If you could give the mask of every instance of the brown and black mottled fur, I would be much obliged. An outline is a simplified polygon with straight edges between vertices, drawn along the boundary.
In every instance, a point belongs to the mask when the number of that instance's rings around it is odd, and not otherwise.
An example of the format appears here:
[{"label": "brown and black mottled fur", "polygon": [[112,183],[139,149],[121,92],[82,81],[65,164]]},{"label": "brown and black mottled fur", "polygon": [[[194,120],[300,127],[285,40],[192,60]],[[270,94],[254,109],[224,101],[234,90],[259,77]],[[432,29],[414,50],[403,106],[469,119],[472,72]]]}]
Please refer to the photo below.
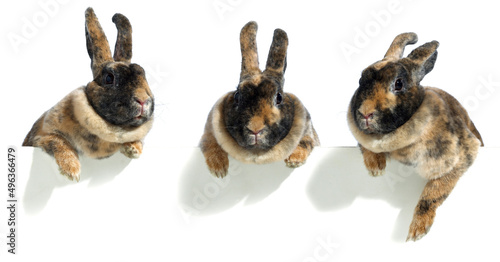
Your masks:
[{"label": "brown and black mottled fur", "polygon": [[397,36],[383,60],[373,64],[363,71],[358,88],[350,102],[348,114],[348,123],[351,131],[359,143],[366,167],[373,176],[382,175],[388,158],[397,160],[404,164],[414,166],[420,175],[429,180],[423,191],[414,213],[407,240],[418,240],[426,234],[432,225],[437,209],[451,192],[458,180],[472,164],[477,155],[478,149],[483,143],[480,135],[464,108],[451,95],[440,89],[420,86],[420,82],[424,76],[432,70],[437,57],[438,42],[434,41],[425,44],[414,50],[405,58],[401,58],[406,44],[416,44],[417,36],[413,33],[406,33]]},{"label": "brown and black mottled fur", "polygon": [[23,146],[32,146],[39,147],[54,157],[60,168],[61,173],[71,179],[79,180],[80,169],[79,154],[83,154],[98,159],[108,157],[120,150],[125,155],[132,158],[137,158],[142,152],[142,140],[151,128],[153,120],[152,115],[154,108],[153,96],[148,86],[143,68],[138,65],[130,63],[132,52],[131,26],[127,18],[120,14],[115,14],[112,19],[118,30],[118,35],[113,58],[105,35],[92,9],[88,8],[85,13],[86,23],[87,50],[91,59],[91,66],[94,78],[90,83],[73,91],[41,116],[35,123],[23,142]]},{"label": "brown and black mottled fur", "polygon": [[257,23],[251,21],[241,29],[240,39],[242,58],[240,81],[236,91],[229,92],[217,101],[209,114],[200,145],[210,172],[219,177],[224,177],[227,173],[229,164],[228,154],[242,162],[260,164],[284,160],[288,167],[297,167],[303,164],[315,146],[319,145],[319,139],[312,125],[310,115],[298,98],[292,94],[283,92],[284,78],[284,73],[286,69],[286,55],[288,40],[286,33],[279,29],[275,30],[272,44],[269,52],[266,68],[263,72],[259,69],[256,41]]}]

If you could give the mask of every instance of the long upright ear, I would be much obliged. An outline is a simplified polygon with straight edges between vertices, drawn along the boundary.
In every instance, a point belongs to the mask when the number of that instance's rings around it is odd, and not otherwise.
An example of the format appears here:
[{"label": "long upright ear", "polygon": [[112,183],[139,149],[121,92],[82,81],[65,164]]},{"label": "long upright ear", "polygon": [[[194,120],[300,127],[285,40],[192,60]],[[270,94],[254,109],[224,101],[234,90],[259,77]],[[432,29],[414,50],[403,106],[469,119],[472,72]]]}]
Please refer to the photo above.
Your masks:
[{"label": "long upright ear", "polygon": [[259,66],[257,47],[256,43],[257,23],[253,21],[250,21],[243,27],[240,33],[240,44],[242,57],[242,61],[240,77],[240,81],[245,78],[249,77],[249,76],[261,73]]},{"label": "long upright ear", "polygon": [[407,59],[411,60],[415,64],[417,65],[417,69],[416,74],[418,81],[422,80],[424,76],[432,70],[434,66],[438,54],[437,49],[439,46],[439,41],[433,41],[425,44],[415,49],[408,55]]},{"label": "long upright ear", "polygon": [[107,39],[93,10],[90,6],[85,12],[85,16],[86,24],[85,28],[87,48],[88,53],[91,59],[91,67],[94,77],[98,74],[102,64],[107,61],[112,61],[111,53]]},{"label": "long upright ear", "polygon": [[401,59],[402,56],[404,51],[405,46],[409,44],[415,44],[418,40],[418,36],[414,33],[403,33],[396,36],[388,50],[385,55],[383,60],[392,60],[390,61]]},{"label": "long upright ear", "polygon": [[275,29],[273,39],[269,52],[265,71],[271,71],[283,75],[286,69],[286,61],[288,42],[288,38],[286,32],[280,29]]},{"label": "long upright ear", "polygon": [[115,61],[120,61],[130,63],[132,56],[132,28],[130,23],[128,19],[124,15],[117,13],[112,18],[113,23],[115,23],[118,33],[113,57]]}]

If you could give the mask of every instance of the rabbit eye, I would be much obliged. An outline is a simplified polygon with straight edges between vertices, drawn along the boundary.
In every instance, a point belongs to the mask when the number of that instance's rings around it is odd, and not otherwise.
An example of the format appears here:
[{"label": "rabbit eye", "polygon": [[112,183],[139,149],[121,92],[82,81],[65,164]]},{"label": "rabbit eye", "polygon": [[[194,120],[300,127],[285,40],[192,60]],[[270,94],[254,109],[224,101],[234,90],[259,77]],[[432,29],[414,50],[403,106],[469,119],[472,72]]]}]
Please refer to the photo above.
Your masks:
[{"label": "rabbit eye", "polygon": [[114,75],[110,73],[109,73],[105,76],[104,80],[105,84],[113,84],[114,82]]},{"label": "rabbit eye", "polygon": [[240,95],[239,91],[236,91],[234,94],[234,99],[237,104],[239,104],[240,100]]},{"label": "rabbit eye", "polygon": [[394,91],[399,92],[397,91],[402,91],[404,84],[403,86],[403,82],[401,78],[399,78],[395,81],[394,86]]},{"label": "rabbit eye", "polygon": [[279,105],[283,102],[282,94],[278,92],[276,96],[276,104]]}]

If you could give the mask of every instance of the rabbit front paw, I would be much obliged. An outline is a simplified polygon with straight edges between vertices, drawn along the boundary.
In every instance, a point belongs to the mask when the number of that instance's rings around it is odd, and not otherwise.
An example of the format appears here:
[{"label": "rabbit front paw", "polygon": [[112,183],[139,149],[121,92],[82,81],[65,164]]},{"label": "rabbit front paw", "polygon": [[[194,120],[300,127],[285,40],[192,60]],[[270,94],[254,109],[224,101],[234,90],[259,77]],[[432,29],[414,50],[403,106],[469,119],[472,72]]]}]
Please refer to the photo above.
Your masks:
[{"label": "rabbit front paw", "polygon": [[121,153],[130,158],[135,159],[139,158],[139,157],[142,153],[142,142],[138,141],[133,141],[135,142],[131,142],[125,143],[123,144],[120,150]]},{"label": "rabbit front paw", "polygon": [[81,166],[80,163],[78,159],[74,154],[70,153],[69,153],[64,157],[60,157],[60,156],[56,159],[57,165],[58,163],[60,173],[65,176],[70,180],[72,181],[76,180],[78,183],[80,179]]},{"label": "rabbit front paw", "polygon": [[384,174],[386,165],[386,157],[384,153],[374,153],[370,151],[364,149],[363,153],[364,163],[369,172],[370,175],[376,177],[376,176],[380,176]]},{"label": "rabbit front paw", "polygon": [[215,153],[217,152],[212,152],[212,154],[205,154],[206,162],[206,163],[211,174],[217,177],[222,178],[226,176],[228,172],[229,166],[229,161],[228,156],[226,152],[222,151],[222,152]]},{"label": "rabbit front paw", "polygon": [[415,215],[410,226],[408,235],[406,241],[415,241],[419,240],[426,235],[429,231],[433,223],[434,217],[433,215],[429,214],[425,214],[423,215]]},{"label": "rabbit front paw", "polygon": [[307,150],[299,146],[300,147],[297,147],[289,157],[285,159],[286,166],[292,168],[296,168],[301,166],[305,163],[309,153]]}]

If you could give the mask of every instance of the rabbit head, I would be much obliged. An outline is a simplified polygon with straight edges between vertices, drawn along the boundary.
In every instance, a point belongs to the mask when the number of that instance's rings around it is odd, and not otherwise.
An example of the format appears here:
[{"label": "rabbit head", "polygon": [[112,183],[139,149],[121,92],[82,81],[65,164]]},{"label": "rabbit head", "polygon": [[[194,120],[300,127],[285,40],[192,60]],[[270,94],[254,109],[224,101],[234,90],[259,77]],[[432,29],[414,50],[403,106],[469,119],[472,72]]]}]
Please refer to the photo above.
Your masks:
[{"label": "rabbit head", "polygon": [[91,61],[91,67],[93,75],[93,80],[85,88],[85,93],[88,99],[89,103],[94,109],[98,115],[111,124],[123,127],[136,127],[141,125],[151,119],[154,109],[154,99],[147,82],[144,69],[140,66],[131,62],[132,52],[132,29],[129,20],[121,14],[115,14],[111,20],[116,24],[118,33],[113,57],[106,37],[92,8],[88,8],[85,13],[86,24],[85,29],[87,48]]},{"label": "rabbit head", "polygon": [[367,134],[386,134],[392,132],[408,121],[417,110],[424,99],[425,93],[424,88],[419,84],[423,77],[433,69],[437,56],[437,49],[440,44],[436,41],[429,42],[415,49],[406,57],[402,58],[405,46],[409,44],[415,44],[418,36],[414,33],[403,33],[396,37],[382,60],[371,65],[363,71],[359,82],[359,86],[352,98],[350,105],[350,113],[359,130]]},{"label": "rabbit head", "polygon": [[228,131],[241,147],[248,149],[263,150],[270,149],[287,135],[292,126],[294,115],[294,103],[291,97],[283,91],[285,69],[288,40],[286,32],[280,29],[275,30],[266,65],[266,69],[262,72],[259,68],[256,40],[257,24],[253,21],[246,24],[242,29],[240,35],[240,41],[242,57],[240,80],[236,90],[227,98],[224,109],[225,123]]}]

